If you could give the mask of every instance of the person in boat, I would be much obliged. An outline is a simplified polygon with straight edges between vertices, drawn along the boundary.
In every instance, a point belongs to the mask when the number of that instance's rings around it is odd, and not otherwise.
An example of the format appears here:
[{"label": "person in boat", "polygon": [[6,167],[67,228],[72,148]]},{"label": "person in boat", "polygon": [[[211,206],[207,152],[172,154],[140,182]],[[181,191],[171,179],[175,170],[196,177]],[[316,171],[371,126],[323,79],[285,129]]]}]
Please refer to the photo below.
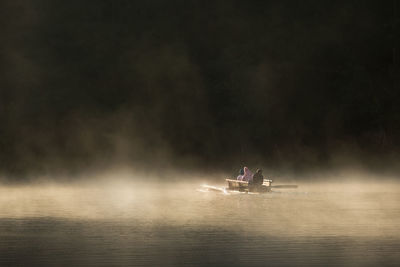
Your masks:
[{"label": "person in boat", "polygon": [[253,179],[253,173],[247,168],[249,167],[244,167],[244,173],[241,180],[244,181],[251,182]]},{"label": "person in boat", "polygon": [[243,177],[244,173],[244,168],[241,168],[239,171],[239,175],[237,176],[237,180],[241,181]]},{"label": "person in boat", "polygon": [[263,183],[264,178],[262,174],[262,170],[261,169],[257,169],[256,173],[253,176],[252,185],[257,186],[261,186]]}]

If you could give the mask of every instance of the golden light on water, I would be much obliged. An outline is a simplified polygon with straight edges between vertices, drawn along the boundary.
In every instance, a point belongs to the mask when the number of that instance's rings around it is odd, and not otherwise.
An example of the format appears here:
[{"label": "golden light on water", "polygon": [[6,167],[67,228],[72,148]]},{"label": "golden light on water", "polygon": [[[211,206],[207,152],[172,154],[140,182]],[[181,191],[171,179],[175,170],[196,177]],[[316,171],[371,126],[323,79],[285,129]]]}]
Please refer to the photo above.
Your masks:
[{"label": "golden light on water", "polygon": [[26,185],[1,185],[0,190],[0,218],[55,218],[71,220],[102,220],[107,221],[130,220],[155,224],[165,224],[177,226],[192,225],[201,226],[210,225],[226,228],[233,228],[274,235],[319,235],[382,236],[390,235],[400,237],[398,230],[400,223],[400,183],[394,181],[364,182],[331,182],[299,183],[299,189],[280,190],[267,194],[231,194],[223,190],[225,185],[221,182],[207,183],[219,190],[204,190],[203,184],[197,179],[185,179],[187,182],[147,181],[123,178],[117,179],[111,180],[94,180],[82,183],[48,183],[44,182]]}]

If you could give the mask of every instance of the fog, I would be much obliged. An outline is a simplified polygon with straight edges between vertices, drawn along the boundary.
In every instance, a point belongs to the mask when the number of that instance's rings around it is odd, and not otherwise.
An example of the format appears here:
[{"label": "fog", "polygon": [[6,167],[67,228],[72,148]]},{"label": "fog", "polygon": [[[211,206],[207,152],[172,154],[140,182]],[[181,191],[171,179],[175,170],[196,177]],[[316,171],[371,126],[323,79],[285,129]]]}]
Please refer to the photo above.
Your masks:
[{"label": "fog", "polygon": [[[117,175],[115,173],[90,179],[85,182],[45,182],[0,186],[0,218],[55,218],[69,220],[94,220],[117,221],[131,220],[144,223],[173,225],[175,226],[193,224],[199,227],[208,225],[253,231],[270,235],[340,235],[365,236],[398,235],[397,227],[400,222],[399,206],[400,202],[400,184],[395,180],[383,179],[378,177],[366,179],[358,179],[350,177],[328,181],[306,182],[298,181],[299,189],[276,189],[270,194],[258,195],[242,193],[233,193],[210,191],[203,185],[211,185],[221,189],[226,187],[222,177],[181,177],[180,181],[169,179],[164,180],[134,176],[126,173]],[[277,179],[274,184],[291,181],[290,179]],[[266,227],[267,222],[272,223]],[[243,220],[248,221],[243,225]]]},{"label": "fog", "polygon": [[366,176],[361,173],[343,173],[341,177],[325,177],[308,181],[291,177],[274,177],[274,184],[298,184],[298,189],[277,189],[265,194],[224,191],[227,174],[213,175],[176,173],[169,177],[138,173],[130,170],[114,170],[107,173],[89,175],[80,179],[46,177],[18,183],[2,183],[0,187],[0,251],[3,256],[0,263],[10,266],[33,264],[44,266],[64,265],[85,266],[99,265],[146,266],[206,265],[259,266],[268,261],[271,266],[341,266],[346,265],[367,266],[396,264],[399,260],[400,235],[398,229],[400,222],[400,184],[396,177]]},{"label": "fog", "polygon": [[81,172],[103,170],[122,164],[142,170],[148,169],[232,172],[240,165],[265,165],[297,174],[322,171],[335,172],[337,168],[363,168],[374,173],[399,172],[396,162],[399,158],[399,66],[397,46],[398,14],[395,2],[361,4],[357,1],[323,3],[316,1],[301,3],[267,1],[257,4],[240,1],[216,1],[202,5],[195,1],[79,1],[61,2],[42,0],[33,2],[22,0],[1,2],[5,15],[1,17],[3,46],[2,69],[3,76],[0,81],[0,175],[11,180],[26,179],[30,177],[52,176],[54,180],[62,176],[77,177]]},{"label": "fog", "polygon": [[[297,266],[399,265],[400,237],[397,229],[400,224],[400,127],[399,15],[397,2],[323,1],[207,1],[187,0],[109,1],[1,0],[0,112],[0,265],[81,266],[91,265],[208,266]],[[298,189],[276,190],[267,194],[248,194],[225,191],[224,178],[236,178],[239,167],[262,168],[266,177],[273,179],[275,184],[298,184]]]}]

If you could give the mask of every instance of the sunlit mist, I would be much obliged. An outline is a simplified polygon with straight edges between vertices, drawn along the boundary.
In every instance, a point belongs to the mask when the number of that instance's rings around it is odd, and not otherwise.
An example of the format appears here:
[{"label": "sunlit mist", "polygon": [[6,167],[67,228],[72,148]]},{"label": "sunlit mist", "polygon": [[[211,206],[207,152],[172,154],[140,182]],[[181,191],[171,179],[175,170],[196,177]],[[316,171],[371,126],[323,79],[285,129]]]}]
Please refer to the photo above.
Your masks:
[{"label": "sunlit mist", "polygon": [[298,189],[278,190],[265,194],[251,194],[226,191],[223,181],[203,182],[199,179],[182,179],[188,181],[174,183],[156,180],[146,182],[138,177],[131,179],[114,177],[113,181],[101,179],[89,182],[61,183],[48,183],[44,182],[26,185],[4,185],[0,187],[0,218],[55,218],[71,220],[96,220],[113,221],[130,220],[144,223],[179,226],[189,225],[193,227],[216,226],[237,231],[252,232],[268,235],[298,235],[317,236],[322,235],[343,236],[399,236],[400,214],[398,208],[400,204],[400,183],[392,181],[343,182],[303,182]]}]

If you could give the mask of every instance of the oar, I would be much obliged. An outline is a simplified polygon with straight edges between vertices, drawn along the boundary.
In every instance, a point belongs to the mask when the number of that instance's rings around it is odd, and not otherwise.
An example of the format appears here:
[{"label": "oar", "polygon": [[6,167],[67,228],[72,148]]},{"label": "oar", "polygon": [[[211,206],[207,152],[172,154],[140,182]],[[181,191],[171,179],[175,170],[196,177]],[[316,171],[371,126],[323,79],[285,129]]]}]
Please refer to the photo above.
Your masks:
[{"label": "oar", "polygon": [[274,186],[269,186],[272,188],[298,188],[298,185],[272,185]]}]

